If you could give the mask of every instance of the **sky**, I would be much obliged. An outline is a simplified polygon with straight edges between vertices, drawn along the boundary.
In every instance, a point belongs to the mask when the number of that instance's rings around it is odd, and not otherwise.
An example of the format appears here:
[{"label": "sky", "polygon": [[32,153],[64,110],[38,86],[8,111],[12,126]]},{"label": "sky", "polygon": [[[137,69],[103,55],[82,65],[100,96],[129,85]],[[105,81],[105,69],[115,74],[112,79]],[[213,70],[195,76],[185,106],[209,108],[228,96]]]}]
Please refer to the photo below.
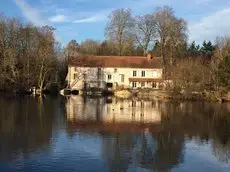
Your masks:
[{"label": "sky", "polygon": [[56,39],[64,45],[70,40],[74,39],[80,42],[88,38],[91,39],[104,40],[104,29],[106,26],[108,16],[114,9],[121,8],[130,8],[135,16],[153,12],[157,7],[167,5],[173,8],[176,16],[185,19],[188,24],[188,29],[189,41],[194,41],[201,43],[205,40],[215,41],[216,37],[230,35],[230,0],[0,0],[0,13],[2,13],[6,16],[19,18],[24,21],[32,23],[37,26],[50,25],[56,28]]}]

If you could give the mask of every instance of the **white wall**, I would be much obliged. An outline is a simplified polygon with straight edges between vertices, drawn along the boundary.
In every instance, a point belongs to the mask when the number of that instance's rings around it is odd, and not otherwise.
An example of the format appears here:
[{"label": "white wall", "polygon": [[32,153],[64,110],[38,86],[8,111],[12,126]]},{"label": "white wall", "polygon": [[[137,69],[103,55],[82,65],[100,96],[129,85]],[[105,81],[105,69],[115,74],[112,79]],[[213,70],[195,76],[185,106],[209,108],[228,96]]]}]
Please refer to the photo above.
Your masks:
[{"label": "white wall", "polygon": [[[102,68],[102,74],[99,79],[105,83],[109,82],[115,84],[116,82],[119,86],[122,85],[127,88],[132,87],[131,83],[129,82],[129,78],[147,78],[158,79],[162,79],[162,69],[152,69],[132,68]],[[98,68],[94,68],[76,67],[69,67],[67,78],[68,84],[70,85],[74,84],[72,88],[80,90],[84,87],[83,76],[84,72],[86,75],[86,82],[93,81],[97,81],[98,79]],[[133,71],[137,71],[137,76],[133,77]],[[145,71],[145,77],[142,77],[141,74],[142,71]],[[121,75],[124,75],[124,82],[121,81]],[[107,75],[111,75],[111,79],[109,80]],[[75,74],[77,78],[75,83],[74,76]],[[137,88],[138,87],[142,86],[138,83],[137,84]]]},{"label": "white wall", "polygon": [[[128,88],[133,86],[131,84],[130,86],[129,78],[147,78],[158,79],[162,79],[162,69],[151,69],[133,68],[117,68],[116,67],[117,71],[116,73],[114,68],[105,68],[105,74],[107,77],[105,79],[106,82],[118,83],[118,85],[123,85]],[[121,82],[120,77],[121,74],[125,75],[124,76],[124,82]],[[108,74],[110,74],[112,75],[112,79],[110,80],[108,80]],[[137,71],[137,76],[134,77],[133,75],[133,71]],[[145,71],[145,77],[142,77],[141,74],[142,71]],[[139,87],[140,87],[140,85],[136,85]]]},{"label": "white wall", "polygon": [[[84,87],[84,79],[87,83],[95,81],[95,86],[97,86],[96,81],[102,81],[104,80],[103,73],[103,69],[102,72],[102,76],[101,74],[99,79],[98,76],[98,68],[79,67],[78,67],[68,67],[68,73],[66,79],[68,83],[69,86],[73,89],[82,90]],[[85,78],[84,76],[85,74]],[[92,82],[91,84],[93,84]]]}]

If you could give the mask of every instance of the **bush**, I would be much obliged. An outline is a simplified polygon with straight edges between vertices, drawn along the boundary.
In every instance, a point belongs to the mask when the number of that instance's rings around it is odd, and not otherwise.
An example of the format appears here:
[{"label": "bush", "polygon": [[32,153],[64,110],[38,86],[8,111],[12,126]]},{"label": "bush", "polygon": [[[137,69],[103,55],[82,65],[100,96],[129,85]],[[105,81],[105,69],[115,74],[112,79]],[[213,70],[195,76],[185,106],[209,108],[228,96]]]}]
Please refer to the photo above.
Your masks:
[{"label": "bush", "polygon": [[173,90],[171,90],[174,95],[178,95],[181,94],[182,88],[180,86],[176,86],[171,89]]},{"label": "bush", "polygon": [[229,88],[230,86],[230,56],[228,56],[224,58],[225,59],[221,61],[219,65],[218,75],[218,79],[220,84],[222,87],[226,87]]},{"label": "bush", "polygon": [[205,100],[214,101],[221,101],[221,97],[220,92],[216,91],[207,92],[209,91],[204,91],[203,96],[204,94],[204,98]]}]

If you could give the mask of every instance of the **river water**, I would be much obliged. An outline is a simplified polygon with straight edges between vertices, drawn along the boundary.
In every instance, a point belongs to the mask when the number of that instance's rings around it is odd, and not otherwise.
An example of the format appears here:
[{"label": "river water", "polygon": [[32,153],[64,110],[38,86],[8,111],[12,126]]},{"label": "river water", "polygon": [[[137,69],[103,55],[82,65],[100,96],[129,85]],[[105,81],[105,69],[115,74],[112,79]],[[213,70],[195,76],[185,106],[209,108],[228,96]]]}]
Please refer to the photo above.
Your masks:
[{"label": "river water", "polygon": [[140,100],[136,99],[124,100],[112,98],[85,98],[78,96],[70,97],[46,97],[42,99],[35,97],[0,97],[0,172],[16,171],[31,172],[52,171],[59,172],[88,171],[105,172],[109,171],[120,172],[129,171],[127,172],[170,171],[176,172],[189,171],[193,172],[206,171],[212,172],[217,171],[230,172],[230,104],[209,103],[201,102],[168,102],[156,100]]}]

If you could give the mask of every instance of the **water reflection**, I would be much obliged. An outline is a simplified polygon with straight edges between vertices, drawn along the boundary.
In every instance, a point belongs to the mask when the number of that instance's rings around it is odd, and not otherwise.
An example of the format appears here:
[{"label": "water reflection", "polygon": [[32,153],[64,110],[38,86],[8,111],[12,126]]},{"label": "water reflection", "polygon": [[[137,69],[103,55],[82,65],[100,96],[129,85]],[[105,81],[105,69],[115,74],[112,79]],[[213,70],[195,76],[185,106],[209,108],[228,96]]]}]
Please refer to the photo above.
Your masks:
[{"label": "water reflection", "polygon": [[0,106],[1,104],[0,113],[0,134],[1,138],[0,147],[0,159],[9,160],[18,159],[22,159],[28,156],[32,152],[38,149],[45,149],[47,152],[51,150],[51,142],[52,132],[54,120],[54,115],[57,111],[58,106],[57,102],[50,98],[44,99],[36,99],[31,97],[25,98],[8,98],[0,99]]},{"label": "water reflection", "polygon": [[[106,99],[102,98],[96,98],[98,99],[75,96],[77,97],[69,97],[66,104],[67,113],[67,117],[68,121],[73,122],[76,124],[80,124],[80,123],[88,128],[93,128],[98,129],[102,128],[106,130],[124,130],[147,131],[156,129],[159,125],[161,120],[161,113],[159,109],[159,105],[157,101],[130,100],[124,100],[113,98]],[[154,123],[156,125],[151,125]],[[77,126],[80,127],[80,125]]]},{"label": "water reflection", "polygon": [[52,98],[48,97],[42,99],[30,97],[22,98],[0,98],[0,171],[49,171],[166,171],[230,171],[230,104],[222,104],[198,102],[168,102],[153,100],[140,100],[136,99],[124,100],[112,98],[107,99],[101,98],[89,98],[77,96],[65,97]]},{"label": "water reflection", "polygon": [[[159,171],[166,171],[175,168],[184,163],[184,158],[185,146],[187,142],[193,141],[197,144],[206,145],[210,145],[213,153],[219,161],[227,163],[230,159],[229,153],[230,143],[230,117],[229,104],[221,104],[198,102],[164,102],[153,100],[121,100],[113,98],[108,100],[104,99],[95,99],[79,97],[70,97],[67,102],[67,117],[70,131],[83,131],[95,129],[99,130],[103,141],[102,148],[102,152],[103,158],[112,170],[117,171],[125,171],[131,168],[149,169]],[[124,122],[126,127],[123,126]]]}]

